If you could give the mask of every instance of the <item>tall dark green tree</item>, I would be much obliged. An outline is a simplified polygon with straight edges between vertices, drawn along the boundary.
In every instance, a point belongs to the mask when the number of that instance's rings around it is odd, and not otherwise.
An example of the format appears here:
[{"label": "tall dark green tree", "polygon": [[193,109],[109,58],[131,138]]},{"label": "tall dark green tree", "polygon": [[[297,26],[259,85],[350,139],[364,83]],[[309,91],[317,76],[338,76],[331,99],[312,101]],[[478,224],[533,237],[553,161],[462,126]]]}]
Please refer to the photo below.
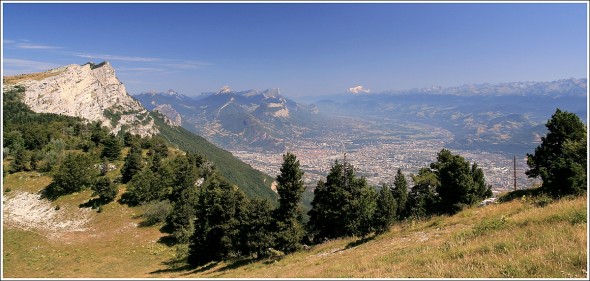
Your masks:
[{"label": "tall dark green tree", "polygon": [[240,214],[243,208],[245,198],[242,192],[218,176],[213,176],[200,192],[198,196],[198,205],[196,209],[196,217],[194,225],[195,230],[189,241],[189,245],[188,264],[195,266],[200,266],[212,261],[219,261],[229,257],[238,248],[239,238]]},{"label": "tall dark green tree", "polygon": [[389,230],[390,226],[395,222],[396,216],[397,204],[395,199],[389,186],[383,184],[377,198],[376,204],[376,208],[375,213],[373,217],[373,223],[375,230],[377,234],[383,233]]},{"label": "tall dark green tree", "polygon": [[128,183],[127,187],[127,191],[123,194],[122,201],[132,206],[141,204],[156,200],[162,200],[166,198],[160,181],[155,173],[148,167],[144,167],[141,171],[134,176]]},{"label": "tall dark green tree", "polygon": [[314,192],[314,198],[312,202],[312,208],[309,212],[310,219],[308,223],[308,227],[314,237],[315,241],[353,235],[358,235],[363,236],[367,234],[371,231],[372,223],[372,217],[375,210],[375,200],[376,194],[374,189],[368,185],[364,178],[357,178],[354,172],[354,168],[350,163],[343,161],[342,163],[335,161],[325,181],[320,180]]},{"label": "tall dark green tree", "polygon": [[104,140],[104,147],[101,154],[101,157],[106,157],[109,161],[114,161],[119,159],[121,153],[122,145],[118,137],[117,137],[113,134],[109,134]]},{"label": "tall dark green tree", "polygon": [[274,247],[275,247],[274,238],[274,230],[272,214],[272,206],[268,200],[260,198],[254,198],[245,201],[244,207],[239,217],[239,231],[237,245],[238,243],[237,249],[241,254],[247,257],[252,256],[256,258],[261,258],[265,257],[269,254],[268,249]]},{"label": "tall dark green tree", "polygon": [[10,173],[14,173],[22,171],[26,171],[30,170],[31,155],[32,155],[30,151],[25,149],[24,147],[18,147],[12,151],[14,158],[12,162],[10,164],[9,169]]},{"label": "tall dark green tree", "polygon": [[[172,203],[172,211],[167,223],[172,228],[172,233],[178,242],[183,243],[187,243],[194,231],[195,209],[198,204],[198,187],[196,184],[199,174],[195,165],[187,156],[182,155],[175,158],[171,164],[172,168],[171,189],[168,198]],[[163,183],[167,180],[161,180]]]},{"label": "tall dark green tree", "polygon": [[99,196],[98,201],[100,205],[106,204],[114,200],[118,192],[117,186],[112,182],[112,180],[107,177],[100,177],[96,180],[96,184],[92,186],[93,196]]},{"label": "tall dark green tree", "polygon": [[98,145],[104,142],[108,134],[105,128],[103,128],[99,122],[94,122],[91,126],[91,134],[90,138],[92,142],[96,145]]},{"label": "tall dark green tree", "polygon": [[546,124],[548,131],[547,135],[541,139],[541,143],[535,150],[534,154],[527,154],[528,159],[527,163],[530,169],[525,173],[532,178],[539,177],[543,180],[542,189],[556,197],[569,194],[581,194],[587,191],[587,130],[585,126],[577,115],[557,109],[555,113]]},{"label": "tall dark green tree", "polygon": [[88,154],[82,153],[74,153],[67,153],[61,164],[53,175],[53,184],[49,186],[47,192],[50,197],[57,197],[63,195],[81,191],[86,188],[91,187],[98,172],[94,165],[92,158]]},{"label": "tall dark green tree", "polygon": [[300,168],[300,164],[295,155],[291,153],[283,154],[283,163],[280,170],[280,174],[277,177],[277,192],[279,196],[279,205],[275,212],[274,216],[276,224],[276,247],[280,250],[286,253],[295,251],[301,247],[301,241],[304,234],[303,227],[300,221],[301,213],[299,206],[304,191],[303,172]]},{"label": "tall dark green tree", "polygon": [[439,181],[436,174],[428,168],[421,168],[417,175],[412,175],[412,180],[414,185],[408,195],[407,210],[407,215],[416,218],[425,218],[438,213],[440,198],[436,190],[439,185]]},{"label": "tall dark green tree", "polygon": [[137,145],[132,145],[128,154],[125,159],[125,162],[121,170],[122,182],[127,184],[133,177],[136,174],[143,168],[143,160],[141,152],[141,148]]},{"label": "tall dark green tree", "polygon": [[441,213],[450,214],[455,214],[466,206],[471,205],[483,199],[484,195],[488,194],[492,191],[485,183],[482,170],[475,165],[471,166],[469,162],[459,155],[455,155],[446,149],[442,149],[437,156],[437,162],[431,163],[430,167],[437,177],[439,182],[436,190],[440,198],[440,204],[438,209]]},{"label": "tall dark green tree", "polygon": [[394,180],[392,192],[393,197],[397,203],[397,208],[396,212],[398,220],[404,219],[407,215],[408,190],[408,187],[406,179],[400,168],[398,169]]}]

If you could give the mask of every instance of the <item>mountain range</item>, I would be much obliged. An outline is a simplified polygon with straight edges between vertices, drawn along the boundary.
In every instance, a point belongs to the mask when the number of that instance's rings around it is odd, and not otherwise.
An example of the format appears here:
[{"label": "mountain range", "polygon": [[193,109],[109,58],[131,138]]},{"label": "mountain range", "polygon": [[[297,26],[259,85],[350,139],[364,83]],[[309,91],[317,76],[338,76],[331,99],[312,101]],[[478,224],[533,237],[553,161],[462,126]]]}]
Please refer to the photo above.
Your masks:
[{"label": "mountain range", "polygon": [[318,97],[315,103],[323,114],[354,116],[360,118],[369,118],[396,123],[406,122],[436,126],[449,131],[454,136],[446,145],[450,148],[480,150],[494,152],[526,154],[532,151],[546,131],[544,124],[558,108],[577,114],[584,121],[587,117],[587,79],[572,79],[547,82],[514,82],[510,83],[467,85],[447,88],[435,87],[401,91],[364,94],[354,94]]},{"label": "mountain range", "polygon": [[587,79],[576,79],[572,78],[546,82],[516,82],[493,84],[473,84],[447,88],[437,87],[375,93],[342,94],[303,99],[312,105],[301,104],[281,95],[278,89],[271,89],[260,92],[254,90],[234,91],[226,87],[217,92],[204,93],[196,97],[189,97],[170,90],[166,92],[145,92],[134,96],[147,108],[162,111],[170,118],[182,122],[182,126],[227,149],[235,150],[283,152],[288,145],[304,137],[328,138],[336,131],[350,135],[352,126],[339,117],[350,117],[369,122],[376,122],[383,128],[405,124],[422,127],[433,126],[449,131],[453,138],[446,141],[446,147],[453,148],[505,153],[525,154],[532,150],[545,132],[544,123],[557,108],[575,113],[585,121],[587,114]]},{"label": "mountain range", "polygon": [[217,92],[204,94],[197,98],[191,98],[177,93],[171,90],[158,93],[146,92],[133,96],[149,109],[166,108],[168,117],[179,116],[184,127],[224,147],[238,148],[243,146],[260,148],[269,151],[285,151],[285,139],[297,138],[313,131],[318,111],[316,107],[300,104],[282,96],[278,89],[235,91],[225,87]]}]

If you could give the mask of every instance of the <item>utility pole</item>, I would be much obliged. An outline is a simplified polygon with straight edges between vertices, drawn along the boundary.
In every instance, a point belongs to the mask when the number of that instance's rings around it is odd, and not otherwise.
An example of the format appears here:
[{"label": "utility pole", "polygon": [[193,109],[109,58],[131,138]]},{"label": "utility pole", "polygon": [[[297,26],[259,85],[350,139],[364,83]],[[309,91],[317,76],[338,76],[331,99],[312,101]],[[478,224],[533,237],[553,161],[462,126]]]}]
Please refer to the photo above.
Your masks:
[{"label": "utility pole", "polygon": [[513,167],[514,173],[514,188],[515,192],[517,190],[517,186],[516,171],[516,156],[514,156],[514,160],[513,164],[514,163]]}]

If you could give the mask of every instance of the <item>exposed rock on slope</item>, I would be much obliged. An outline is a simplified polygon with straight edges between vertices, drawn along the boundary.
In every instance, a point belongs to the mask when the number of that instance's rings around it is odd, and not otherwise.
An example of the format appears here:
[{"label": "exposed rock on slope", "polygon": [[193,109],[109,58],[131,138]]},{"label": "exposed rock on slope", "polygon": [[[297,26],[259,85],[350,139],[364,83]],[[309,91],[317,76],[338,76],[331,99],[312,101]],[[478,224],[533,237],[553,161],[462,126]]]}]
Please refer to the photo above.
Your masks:
[{"label": "exposed rock on slope", "polygon": [[112,133],[116,133],[123,129],[137,135],[146,136],[157,134],[158,130],[148,112],[139,102],[127,94],[125,87],[117,78],[114,70],[108,61],[98,64],[89,63],[82,65],[73,64],[39,73],[5,77],[4,81],[9,87],[19,85],[25,88],[23,102],[36,112],[61,114],[71,116],[80,117],[90,121],[98,121],[110,128]]},{"label": "exposed rock on slope", "polygon": [[[134,96],[148,109],[153,108],[161,112],[170,119],[174,120],[177,112],[182,118],[182,125],[193,132],[203,136],[221,146],[234,149],[241,147],[258,147],[268,151],[273,150],[279,152],[285,151],[285,140],[301,136],[313,131],[319,119],[317,107],[299,104],[282,96],[278,89],[270,89],[260,92],[255,90],[235,91],[226,86],[217,92],[205,94],[197,98],[191,98],[177,93],[171,90],[162,93],[150,92],[143,93]],[[170,114],[165,113],[168,108],[175,110]]]},{"label": "exposed rock on slope", "polygon": [[165,118],[163,119],[167,122],[166,123],[172,126],[181,126],[182,119],[180,115],[171,105],[167,104],[162,104],[154,108],[154,110],[163,114]]}]

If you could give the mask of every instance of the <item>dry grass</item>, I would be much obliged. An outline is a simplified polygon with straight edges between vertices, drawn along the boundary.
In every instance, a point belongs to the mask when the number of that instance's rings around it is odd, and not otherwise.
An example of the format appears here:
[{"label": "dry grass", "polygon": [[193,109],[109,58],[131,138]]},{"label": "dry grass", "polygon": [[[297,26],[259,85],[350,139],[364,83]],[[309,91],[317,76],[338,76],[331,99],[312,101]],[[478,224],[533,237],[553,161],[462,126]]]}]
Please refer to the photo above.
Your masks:
[{"label": "dry grass", "polygon": [[[171,259],[175,253],[174,249],[156,242],[163,234],[155,227],[137,227],[141,220],[138,215],[142,213],[140,208],[132,208],[113,202],[104,206],[101,214],[92,209],[91,219],[86,225],[87,231],[63,232],[57,237],[51,232],[42,229],[24,230],[4,224],[3,235],[3,261],[4,277],[17,278],[65,278],[148,277],[153,275],[149,273],[160,267],[162,262]],[[50,183],[51,179],[45,176],[38,176],[34,173],[17,173],[4,177],[4,188],[10,187],[11,191],[3,194],[6,200],[21,192],[36,193]],[[64,196],[49,204],[62,206],[59,211],[80,212],[79,205],[88,201],[91,197],[91,191],[85,191],[80,193]]]},{"label": "dry grass", "polygon": [[3,77],[3,81],[5,85],[9,85],[16,84],[23,81],[30,80],[34,80],[38,81],[54,76],[59,75],[59,74],[64,71],[59,71],[55,72],[43,72],[28,74],[23,74],[11,76],[5,76]]},{"label": "dry grass", "polygon": [[229,263],[221,263],[211,267],[191,272],[183,277],[209,277],[308,278],[331,278],[338,277],[361,278],[514,278],[582,278],[587,276],[587,266],[586,197],[554,203],[542,208],[518,201],[479,208],[472,208],[451,217],[439,217],[416,223],[406,223],[393,227],[389,233],[363,243],[352,238],[333,241],[317,246],[306,252],[295,253],[275,262],[262,261],[239,266]]},{"label": "dry grass", "polygon": [[[116,203],[107,204],[101,214],[95,214],[87,225],[92,229],[85,232],[72,232],[56,240],[48,239],[46,233],[21,230],[4,226],[3,277],[104,277],[123,278],[127,277],[186,278],[334,278],[338,277],[359,278],[403,278],[407,277],[428,278],[446,277],[451,278],[580,278],[587,277],[587,202],[585,197],[555,202],[543,208],[518,200],[511,202],[466,210],[452,217],[438,217],[424,221],[399,224],[383,235],[363,241],[353,238],[334,240],[276,260],[222,262],[188,270],[183,262],[171,263],[176,254],[175,249],[156,242],[163,234],[155,227],[139,228],[141,208],[129,208]],[[13,190],[34,192],[50,182],[49,178],[28,173],[18,173],[4,178],[5,187],[10,186]],[[62,197],[51,204],[77,205],[88,200],[89,192]]]}]

